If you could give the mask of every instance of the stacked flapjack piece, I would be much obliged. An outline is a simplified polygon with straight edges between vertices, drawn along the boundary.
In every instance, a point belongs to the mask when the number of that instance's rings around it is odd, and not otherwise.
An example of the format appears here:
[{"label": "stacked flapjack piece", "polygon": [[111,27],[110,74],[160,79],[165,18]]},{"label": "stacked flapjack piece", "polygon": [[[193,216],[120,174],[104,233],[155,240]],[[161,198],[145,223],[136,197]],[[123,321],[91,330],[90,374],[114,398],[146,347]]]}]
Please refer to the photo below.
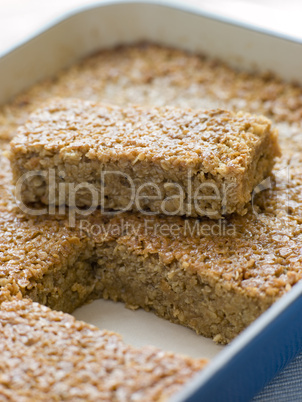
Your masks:
[{"label": "stacked flapjack piece", "polygon": [[[251,239],[247,239],[243,226],[251,220],[251,215],[245,216],[247,209],[252,207],[253,190],[267,178],[279,153],[276,132],[266,118],[242,113],[234,113],[222,110],[200,111],[170,107],[155,108],[110,106],[76,99],[53,99],[33,114],[11,142],[10,154],[15,190],[20,209],[26,209],[27,218],[35,221],[28,226],[34,230],[28,242],[41,244],[40,234],[45,238],[43,250],[31,257],[31,266],[41,266],[43,274],[39,271],[39,283],[27,276],[22,268],[24,294],[53,308],[69,312],[89,298],[104,297],[123,301],[130,306],[151,309],[161,316],[188,326],[221,342],[229,341],[271,304],[276,295],[265,291],[273,285],[265,280],[259,284],[258,295],[254,288],[243,287],[240,278],[244,267],[253,268],[253,256],[245,250],[251,247]],[[53,253],[52,241],[56,244],[57,253]],[[184,216],[204,218],[185,220]],[[233,213],[234,218],[220,219]],[[35,276],[35,270],[31,268],[29,274]],[[18,267],[24,255],[17,260]]]},{"label": "stacked flapjack piece", "polygon": [[[25,125],[21,126],[8,151],[13,173],[12,184],[7,162],[2,160],[3,181],[1,207],[1,299],[3,303],[0,315],[1,333],[5,340],[1,348],[12,360],[0,362],[7,372],[8,394],[18,392],[26,398],[36,386],[38,398],[45,392],[68,396],[74,390],[86,399],[95,397],[148,400],[168,397],[205,365],[205,361],[190,359],[146,348],[138,350],[125,346],[117,336],[75,321],[68,315],[44,308],[40,304],[68,313],[89,300],[101,297],[124,301],[131,308],[144,308],[222,343],[228,342],[273,303],[295,280],[291,275],[283,286],[273,281],[281,276],[257,269],[257,282],[248,281],[256,271],[263,239],[246,231],[246,227],[253,230],[264,224],[253,209],[253,198],[270,174],[279,150],[276,132],[266,118],[240,112],[236,113],[223,110],[195,111],[170,107],[152,108],[129,106],[124,108],[75,99],[57,99],[48,102],[30,116]],[[14,382],[19,365],[14,363],[19,357],[26,370],[34,370],[35,376]],[[37,377],[41,357],[47,363],[40,375],[48,379],[41,387],[32,379]],[[93,387],[79,390],[82,374]],[[102,377],[111,385],[102,388]],[[13,189],[17,202],[11,194]]]}]

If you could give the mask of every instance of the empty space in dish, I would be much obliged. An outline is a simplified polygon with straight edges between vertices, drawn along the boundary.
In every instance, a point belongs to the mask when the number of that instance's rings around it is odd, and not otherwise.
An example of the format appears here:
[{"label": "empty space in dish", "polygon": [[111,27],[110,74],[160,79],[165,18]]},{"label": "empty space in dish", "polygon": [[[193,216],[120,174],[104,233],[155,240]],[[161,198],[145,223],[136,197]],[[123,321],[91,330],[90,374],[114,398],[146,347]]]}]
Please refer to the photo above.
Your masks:
[{"label": "empty space in dish", "polygon": [[81,307],[73,313],[76,319],[81,320],[94,325],[100,328],[114,331],[121,334],[125,342],[135,346],[152,345],[159,347],[166,350],[188,355],[196,358],[201,357],[212,358],[223,349],[223,346],[215,344],[212,340],[199,335],[190,329],[184,327],[167,321],[150,312],[147,312],[141,309],[132,311],[134,310],[127,309],[123,303],[118,303],[108,300],[96,300],[91,303]]}]

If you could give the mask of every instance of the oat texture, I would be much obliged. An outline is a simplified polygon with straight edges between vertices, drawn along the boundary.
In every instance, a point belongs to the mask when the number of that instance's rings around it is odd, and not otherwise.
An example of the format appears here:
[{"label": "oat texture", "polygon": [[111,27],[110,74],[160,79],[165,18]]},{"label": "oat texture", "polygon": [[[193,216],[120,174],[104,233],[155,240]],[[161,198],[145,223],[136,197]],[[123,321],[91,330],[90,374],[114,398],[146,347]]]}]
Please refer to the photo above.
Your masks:
[{"label": "oat texture", "polygon": [[151,45],[137,45],[100,52],[50,80],[40,83],[4,106],[0,115],[2,148],[8,149],[7,141],[15,135],[17,127],[28,119],[28,115],[51,97],[71,97],[124,106],[128,105],[189,107],[193,110],[220,108],[267,115],[278,128],[282,154],[273,171],[252,201],[245,216],[233,215],[223,220],[195,219],[127,214],[105,217],[97,211],[88,216],[77,216],[72,226],[67,212],[48,216],[30,216],[22,212],[16,205],[12,195],[11,176],[7,160],[2,156],[0,214],[1,262],[1,301],[13,297],[27,297],[53,308],[69,312],[89,299],[101,297],[124,301],[131,308],[142,307],[170,320],[187,326],[222,343],[228,342],[301,279],[302,232],[301,228],[302,194],[301,144],[302,88],[295,84],[288,84],[269,74],[260,76],[234,71],[222,63],[180,51]]},{"label": "oat texture", "polygon": [[18,401],[101,401],[165,401],[206,365],[206,360],[188,358],[169,353],[153,347],[134,348],[125,344],[119,335],[105,330],[100,330],[90,325],[76,320],[70,315],[55,311],[28,300],[15,301],[2,303],[0,311],[0,386],[1,400]]},{"label": "oat texture", "polygon": [[[89,206],[92,201],[106,209],[148,210],[153,212],[175,215],[220,217],[235,212],[244,214],[254,188],[270,174],[275,158],[279,153],[276,130],[271,129],[271,121],[261,116],[230,112],[220,109],[205,111],[167,107],[150,108],[135,106],[119,107],[75,99],[64,99],[58,98],[51,101],[33,114],[24,126],[20,127],[19,134],[11,143],[11,159],[14,176],[14,183],[18,183],[26,174],[36,172],[29,180],[25,180],[21,188],[21,197],[24,202],[42,201],[47,204]],[[78,189],[72,198],[74,188]]]}]

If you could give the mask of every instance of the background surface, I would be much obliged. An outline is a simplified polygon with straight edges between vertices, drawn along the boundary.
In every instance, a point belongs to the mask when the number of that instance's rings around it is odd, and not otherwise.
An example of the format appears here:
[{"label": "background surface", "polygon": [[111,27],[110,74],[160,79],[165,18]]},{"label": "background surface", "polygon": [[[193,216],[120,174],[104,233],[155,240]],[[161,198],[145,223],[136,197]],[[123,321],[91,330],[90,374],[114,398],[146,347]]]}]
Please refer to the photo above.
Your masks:
[{"label": "background surface", "polygon": [[[295,37],[302,39],[302,26],[301,22],[302,8],[302,2],[299,0],[290,0],[286,1],[276,0],[178,0],[167,0],[166,2],[180,3],[200,6],[209,12],[218,12],[230,18],[239,19],[243,22],[263,28],[270,29]],[[53,0],[49,1],[33,0],[0,0],[0,54],[24,38],[33,33],[52,19],[73,8],[96,2],[95,0]]]}]

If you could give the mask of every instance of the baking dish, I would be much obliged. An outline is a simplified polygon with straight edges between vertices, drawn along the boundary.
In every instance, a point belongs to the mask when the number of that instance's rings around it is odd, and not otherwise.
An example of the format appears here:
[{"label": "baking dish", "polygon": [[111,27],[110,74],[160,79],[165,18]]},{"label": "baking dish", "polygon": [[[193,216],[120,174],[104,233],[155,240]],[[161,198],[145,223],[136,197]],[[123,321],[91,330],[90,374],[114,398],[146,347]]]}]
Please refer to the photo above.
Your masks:
[{"label": "baking dish", "polygon": [[[22,90],[43,78],[52,75],[63,67],[70,65],[80,58],[101,48],[145,40],[205,54],[222,59],[238,69],[265,71],[272,70],[285,79],[302,81],[300,66],[302,61],[301,44],[264,32],[255,31],[232,21],[228,21],[219,16],[210,16],[197,8],[161,2],[110,2],[79,9],[52,22],[40,32],[1,57],[0,62],[0,103],[5,102]],[[302,285],[298,284],[227,347],[223,349],[183,328],[165,322],[143,312],[133,313],[140,326],[146,328],[145,334],[141,335],[129,325],[130,314],[122,306],[103,301],[97,301],[75,313],[76,317],[122,333],[128,342],[137,344],[137,342],[150,343],[195,355],[195,347],[199,355],[211,357],[216,356],[208,367],[173,400],[214,400],[248,400],[260,389],[302,349],[302,342],[299,335],[302,330],[301,310],[302,304]],[[174,344],[170,340],[167,346],[162,344],[163,331],[168,334],[174,333]],[[155,332],[156,336],[151,339],[147,337],[148,332]],[[154,331],[154,325],[158,326],[158,331]]]}]

